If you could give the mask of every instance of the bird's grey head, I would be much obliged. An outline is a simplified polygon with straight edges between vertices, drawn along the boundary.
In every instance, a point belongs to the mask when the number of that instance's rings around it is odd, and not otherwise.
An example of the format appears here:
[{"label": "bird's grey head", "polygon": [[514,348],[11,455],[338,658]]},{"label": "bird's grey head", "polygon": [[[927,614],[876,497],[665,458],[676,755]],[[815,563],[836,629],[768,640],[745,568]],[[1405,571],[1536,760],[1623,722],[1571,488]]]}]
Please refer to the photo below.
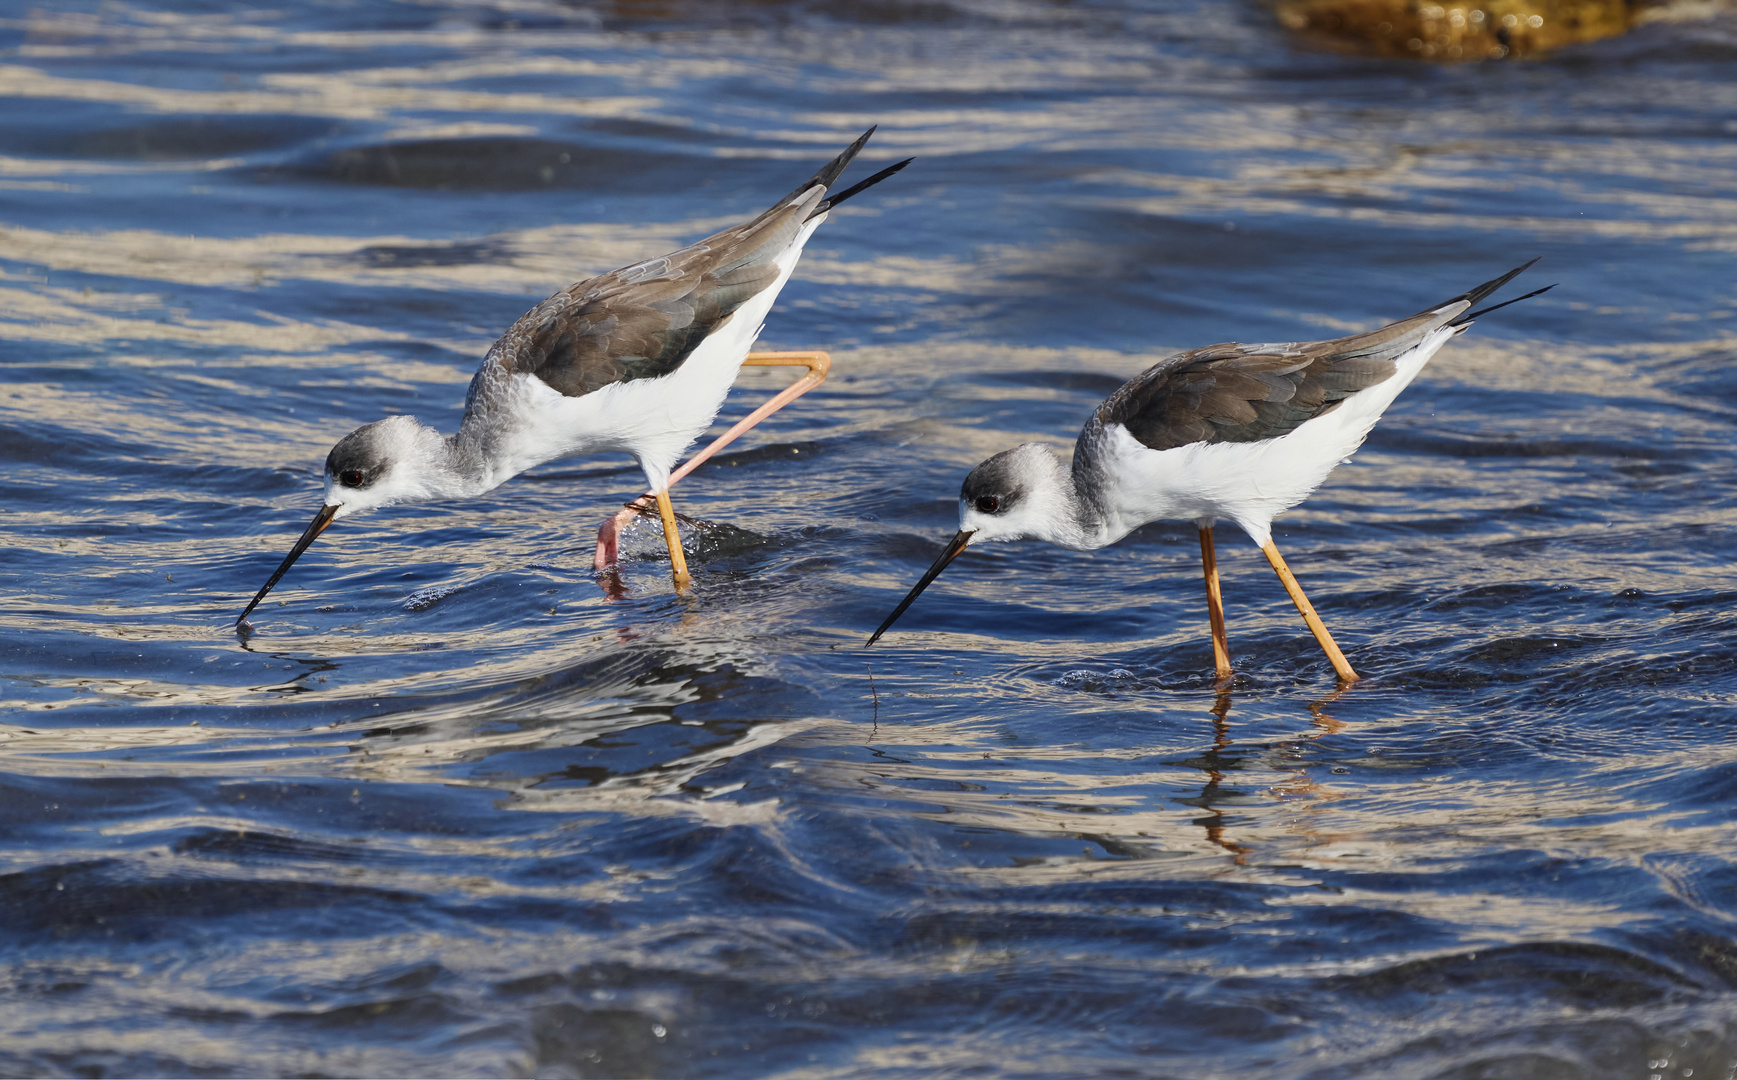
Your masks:
[{"label": "bird's grey head", "polygon": [[1033,538],[1063,544],[1077,529],[1071,478],[1049,447],[1036,443],[1026,443],[993,456],[974,468],[962,484],[960,499],[960,530],[972,533],[972,543]]},{"label": "bird's grey head", "polygon": [[443,436],[408,416],[399,414],[364,426],[343,437],[328,454],[325,469],[325,503],[337,508],[333,516],[339,518],[400,502],[436,497],[434,466],[445,450]]},{"label": "bird's grey head", "polygon": [[443,474],[450,474],[450,451],[442,435],[407,416],[394,416],[362,427],[341,439],[328,454],[325,472],[325,503],[266,584],[257,592],[236,623],[237,632],[248,633],[247,618],[310,545],[336,519],[402,501],[434,497],[441,493],[440,482]]},{"label": "bird's grey head", "polygon": [[960,530],[919,581],[867,641],[871,646],[961,552],[972,543],[1036,538],[1071,547],[1081,547],[1078,503],[1072,479],[1052,452],[1041,444],[1029,443],[995,455],[972,470],[962,485],[960,500]]}]

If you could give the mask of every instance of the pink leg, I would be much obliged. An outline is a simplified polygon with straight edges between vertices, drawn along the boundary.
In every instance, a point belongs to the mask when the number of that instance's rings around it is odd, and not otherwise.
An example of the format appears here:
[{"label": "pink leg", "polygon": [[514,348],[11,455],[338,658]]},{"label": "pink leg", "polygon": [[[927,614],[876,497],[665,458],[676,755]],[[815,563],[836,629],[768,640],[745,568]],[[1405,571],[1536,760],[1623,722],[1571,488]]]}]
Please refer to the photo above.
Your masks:
[{"label": "pink leg", "polygon": [[618,541],[620,532],[639,511],[631,506],[604,520],[599,528],[596,549],[594,557],[594,569],[601,570],[614,565],[618,560]]},{"label": "pink leg", "polygon": [[805,375],[744,418],[681,466],[669,479],[672,485],[770,415],[823,382],[829,373],[830,355],[823,351],[775,352],[749,354],[743,366],[803,366],[809,369]]},{"label": "pink leg", "polygon": [[[808,369],[806,374],[737,423],[685,463],[671,475],[669,482],[671,486],[769,416],[824,381],[830,370],[830,355],[823,351],[750,353],[742,366],[802,366]],[[600,572],[613,568],[617,562],[619,530],[649,506],[656,493],[648,492],[606,521],[600,526],[593,568]]]}]

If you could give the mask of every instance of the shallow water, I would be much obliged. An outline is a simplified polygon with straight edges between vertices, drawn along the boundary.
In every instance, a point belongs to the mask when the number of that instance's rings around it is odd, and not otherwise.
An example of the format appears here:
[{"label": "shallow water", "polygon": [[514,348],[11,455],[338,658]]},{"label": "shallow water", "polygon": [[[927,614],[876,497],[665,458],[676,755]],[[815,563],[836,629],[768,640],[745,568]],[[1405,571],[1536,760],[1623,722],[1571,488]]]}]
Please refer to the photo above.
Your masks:
[{"label": "shallow water", "polygon": [[[1737,1076],[1737,601],[1732,432],[1737,413],[1737,15],[1697,7],[1623,37],[1528,63],[1428,67],[1307,52],[1256,5],[992,2],[461,4],[363,2],[267,11],[87,2],[0,17],[1,578],[0,1073],[53,1075],[1701,1077]],[[322,457],[334,438],[390,411],[455,424],[470,371],[495,335],[544,294],[755,213],[872,122],[871,164],[916,154],[918,163],[825,224],[765,329],[766,346],[833,350],[834,377],[676,490],[680,510],[719,525],[697,531],[693,596],[673,595],[655,533],[630,535],[625,599],[608,600],[589,570],[594,525],[642,483],[630,462],[581,459],[541,468],[472,503],[394,509],[335,527],[300,561],[239,643],[230,624],[317,508]],[[1031,545],[967,552],[873,651],[859,645],[952,534],[957,483],[976,460],[1023,439],[1065,443],[1118,380],[1178,347],[1330,336],[1419,310],[1535,256],[1547,295],[1490,316],[1438,356],[1349,464],[1275,534],[1363,681],[1344,694],[1252,543],[1219,531],[1236,683],[1215,694],[1193,528],[1158,524],[1091,556]],[[790,375],[748,372],[724,419],[742,414]]]}]

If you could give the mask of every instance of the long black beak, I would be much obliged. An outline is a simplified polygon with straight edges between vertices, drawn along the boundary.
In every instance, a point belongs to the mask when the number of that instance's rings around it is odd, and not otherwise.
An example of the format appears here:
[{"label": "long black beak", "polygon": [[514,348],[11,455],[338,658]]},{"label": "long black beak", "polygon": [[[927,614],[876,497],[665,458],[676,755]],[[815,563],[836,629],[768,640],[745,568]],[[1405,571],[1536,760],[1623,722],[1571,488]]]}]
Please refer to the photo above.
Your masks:
[{"label": "long black beak", "polygon": [[338,509],[337,505],[327,505],[320,510],[281,564],[244,610],[235,625],[238,632],[247,624],[247,617],[311,544],[330,524]]},{"label": "long black beak", "polygon": [[967,547],[974,530],[962,530],[957,534],[938,558],[906,596],[867,641],[865,647],[873,645],[899,617],[903,614],[930,583]]}]

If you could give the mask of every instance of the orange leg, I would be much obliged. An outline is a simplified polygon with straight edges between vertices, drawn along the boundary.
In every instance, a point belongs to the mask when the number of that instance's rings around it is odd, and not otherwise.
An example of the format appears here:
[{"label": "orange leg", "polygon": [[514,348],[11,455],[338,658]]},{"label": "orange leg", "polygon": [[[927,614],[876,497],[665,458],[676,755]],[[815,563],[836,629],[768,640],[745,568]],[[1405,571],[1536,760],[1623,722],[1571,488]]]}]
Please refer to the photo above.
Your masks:
[{"label": "orange leg", "polygon": [[1350,683],[1359,679],[1317,614],[1270,538],[1261,548],[1329,660],[1342,683]]},{"label": "orange leg", "polygon": [[1203,525],[1198,527],[1209,612],[1209,617],[1216,674],[1219,680],[1228,680],[1233,673],[1230,665],[1220,584],[1217,570],[1212,525]]},{"label": "orange leg", "polygon": [[672,574],[675,586],[678,592],[691,582],[671,501],[666,488],[656,494],[655,498],[664,529],[664,533],[672,565]]},{"label": "orange leg", "polygon": [[678,587],[687,581],[685,562],[677,553],[680,549],[672,508],[665,512],[669,505],[667,489],[767,417],[823,382],[829,373],[831,356],[823,351],[749,353],[742,366],[799,366],[809,369],[803,376],[730,428],[673,473],[663,494],[648,492],[602,523],[594,557],[594,569],[600,572],[610,570],[617,563],[619,531],[638,515],[649,510],[654,499],[665,522],[666,539],[670,544],[673,572],[678,577]]}]

